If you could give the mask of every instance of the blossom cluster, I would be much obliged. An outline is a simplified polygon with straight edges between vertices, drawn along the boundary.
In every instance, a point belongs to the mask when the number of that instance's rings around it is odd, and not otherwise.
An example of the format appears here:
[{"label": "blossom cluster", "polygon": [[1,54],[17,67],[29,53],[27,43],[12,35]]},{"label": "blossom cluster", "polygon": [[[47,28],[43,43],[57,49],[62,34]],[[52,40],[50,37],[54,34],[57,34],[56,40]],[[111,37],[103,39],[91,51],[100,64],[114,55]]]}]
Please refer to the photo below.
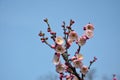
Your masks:
[{"label": "blossom cluster", "polygon": [[[76,22],[72,20],[71,19],[69,24],[67,27],[64,21],[63,22],[62,26],[61,27],[63,28],[63,32],[64,36],[63,37],[61,36],[57,36],[57,33],[53,31],[52,30],[49,23],[48,24],[48,19],[46,19],[48,18],[44,19],[44,21],[47,25],[48,26],[47,31],[48,32],[49,32],[51,36],[50,37],[54,42],[54,44],[49,44],[48,41],[48,37],[45,37],[45,32],[44,34],[41,30],[39,34],[40,38],[42,42],[43,43],[44,43],[50,47],[52,49],[54,49],[55,53],[54,52],[53,63],[54,64],[56,68],[56,72],[58,72],[60,76],[59,75],[60,80],[63,80],[64,77],[66,80],[84,80],[85,75],[86,75],[90,68],[93,62],[94,63],[97,59],[95,56],[94,58],[91,62],[90,60],[90,64],[91,65],[87,66],[83,64],[83,58],[84,60],[83,54],[80,53],[80,50],[83,45],[85,45],[86,41],[92,38],[94,34],[94,25],[90,23],[86,24],[83,28],[84,32],[82,36],[79,36],[76,31],[72,29],[72,25]],[[74,43],[79,46],[78,47],[75,52],[73,57],[70,57],[70,55],[68,51],[68,50],[72,45]],[[60,57],[62,57],[64,61],[64,63],[62,63]],[[79,69],[79,73],[77,70],[75,69]]]}]

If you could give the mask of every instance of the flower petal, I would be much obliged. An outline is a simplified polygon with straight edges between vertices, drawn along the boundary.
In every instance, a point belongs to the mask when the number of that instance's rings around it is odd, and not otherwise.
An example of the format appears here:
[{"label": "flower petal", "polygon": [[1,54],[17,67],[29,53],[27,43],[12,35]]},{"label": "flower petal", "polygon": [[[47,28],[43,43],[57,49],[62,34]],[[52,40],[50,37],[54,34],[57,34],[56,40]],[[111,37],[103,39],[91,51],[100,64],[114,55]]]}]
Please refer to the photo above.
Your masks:
[{"label": "flower petal", "polygon": [[56,65],[56,71],[59,73],[63,73],[65,69],[65,66],[63,64],[60,64]]},{"label": "flower petal", "polygon": [[76,32],[75,31],[71,31],[69,34],[69,39],[73,40],[73,41],[78,39],[78,36]]},{"label": "flower petal", "polygon": [[61,45],[57,45],[55,49],[57,53],[59,53],[63,54],[65,51],[65,47],[64,47]]},{"label": "flower petal", "polygon": [[91,30],[87,30],[86,29],[85,34],[88,38],[92,38],[93,36],[93,31]]},{"label": "flower petal", "polygon": [[55,53],[53,59],[53,64],[58,65],[60,62],[60,54],[59,53]]},{"label": "flower petal", "polygon": [[62,45],[64,43],[64,39],[63,38],[59,36],[60,37],[56,37],[55,39],[55,42],[60,45]]}]

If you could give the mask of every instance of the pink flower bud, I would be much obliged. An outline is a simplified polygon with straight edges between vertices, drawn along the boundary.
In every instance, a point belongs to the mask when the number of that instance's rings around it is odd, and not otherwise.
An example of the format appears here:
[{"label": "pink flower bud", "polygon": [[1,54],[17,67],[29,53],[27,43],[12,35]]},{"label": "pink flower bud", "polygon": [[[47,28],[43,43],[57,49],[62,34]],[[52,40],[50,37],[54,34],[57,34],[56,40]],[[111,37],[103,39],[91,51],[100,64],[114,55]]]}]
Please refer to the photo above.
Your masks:
[{"label": "pink flower bud", "polygon": [[51,45],[51,48],[55,49],[55,45]]},{"label": "pink flower bud", "polygon": [[51,32],[51,29],[49,28],[46,30],[49,32]]},{"label": "pink flower bud", "polygon": [[67,26],[67,29],[71,29],[71,27],[69,26]]},{"label": "pink flower bud", "polygon": [[37,35],[41,36],[39,37],[44,36],[44,32],[43,34],[41,30],[39,34]]},{"label": "pink flower bud", "polygon": [[51,30],[50,34],[52,35],[56,35],[56,32],[52,32]]},{"label": "pink flower bud", "polygon": [[45,38],[41,38],[41,42],[44,43],[45,42]]},{"label": "pink flower bud", "polygon": [[74,55],[71,59],[71,61],[76,60],[78,58],[75,56]]},{"label": "pink flower bud", "polygon": [[75,23],[71,18],[70,22],[70,26]]},{"label": "pink flower bud", "polygon": [[83,27],[83,30],[86,30],[86,27]]}]

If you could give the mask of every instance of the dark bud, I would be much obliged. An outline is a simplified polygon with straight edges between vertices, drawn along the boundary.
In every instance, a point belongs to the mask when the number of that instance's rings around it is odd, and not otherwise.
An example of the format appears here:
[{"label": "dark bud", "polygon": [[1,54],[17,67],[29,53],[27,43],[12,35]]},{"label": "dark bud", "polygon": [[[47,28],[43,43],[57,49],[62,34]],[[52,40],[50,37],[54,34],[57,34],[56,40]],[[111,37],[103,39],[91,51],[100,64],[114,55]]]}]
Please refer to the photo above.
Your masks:
[{"label": "dark bud", "polygon": [[45,38],[41,38],[41,40],[44,44],[45,41]]},{"label": "dark bud", "polygon": [[74,24],[75,23],[71,18],[70,22],[70,26]]},{"label": "dark bud", "polygon": [[51,32],[51,28],[49,26],[47,30],[49,32]]},{"label": "dark bud", "polygon": [[48,40],[48,37],[46,37],[45,40]]},{"label": "dark bud", "polygon": [[45,20],[44,18],[44,22],[48,22],[48,21],[47,17]]},{"label": "dark bud", "polygon": [[83,30],[86,30],[86,27],[83,27]]},{"label": "dark bud", "polygon": [[64,34],[68,35],[69,33],[68,32],[64,32]]},{"label": "dark bud", "polygon": [[51,35],[56,35],[56,32],[50,32]]},{"label": "dark bud", "polygon": [[95,56],[94,58],[95,62],[97,59]]},{"label": "dark bud", "polygon": [[41,30],[39,34],[38,34],[40,37],[45,35],[42,33],[42,32]]},{"label": "dark bud", "polygon": [[66,27],[69,29],[71,29],[71,27],[69,26]]},{"label": "dark bud", "polygon": [[65,28],[65,26],[63,24],[61,27]]},{"label": "dark bud", "polygon": [[94,61],[90,61],[90,64],[94,63],[92,62]]}]

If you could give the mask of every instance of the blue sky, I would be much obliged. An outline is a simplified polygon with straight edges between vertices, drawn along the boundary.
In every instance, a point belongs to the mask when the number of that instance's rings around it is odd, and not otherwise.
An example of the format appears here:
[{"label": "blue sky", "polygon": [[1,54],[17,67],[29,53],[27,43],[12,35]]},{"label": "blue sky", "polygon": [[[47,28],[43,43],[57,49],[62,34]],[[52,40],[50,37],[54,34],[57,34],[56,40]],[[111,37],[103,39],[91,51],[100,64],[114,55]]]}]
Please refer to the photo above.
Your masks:
[{"label": "blue sky", "polygon": [[[48,18],[50,23],[53,30],[58,32],[58,35],[62,35],[61,32],[60,28],[61,28],[62,21],[66,21],[66,23],[69,23],[70,18],[71,19],[75,20],[74,29],[81,35],[83,32],[82,27],[88,23],[89,22],[93,23],[95,25],[95,29],[94,38],[93,38],[88,41],[87,41],[86,45],[82,47],[81,52],[84,56],[85,57],[84,62],[84,64],[88,65],[90,60],[95,56],[99,59],[98,60],[92,67],[96,69],[97,71],[95,80],[102,80],[102,77],[106,75],[106,76],[111,77],[113,73],[120,74],[120,62],[119,64],[120,58],[120,50],[120,38],[119,34],[120,34],[119,28],[120,20],[120,1],[118,0],[64,0],[13,0],[0,0],[0,80],[38,80],[38,79],[41,75],[50,74],[52,74],[50,73],[56,74],[54,65],[52,64],[52,60],[54,52],[53,50],[52,50],[44,44],[41,43],[38,34],[40,30],[46,32],[47,25],[43,22],[43,18]],[[74,53],[73,51],[72,54]]]}]

